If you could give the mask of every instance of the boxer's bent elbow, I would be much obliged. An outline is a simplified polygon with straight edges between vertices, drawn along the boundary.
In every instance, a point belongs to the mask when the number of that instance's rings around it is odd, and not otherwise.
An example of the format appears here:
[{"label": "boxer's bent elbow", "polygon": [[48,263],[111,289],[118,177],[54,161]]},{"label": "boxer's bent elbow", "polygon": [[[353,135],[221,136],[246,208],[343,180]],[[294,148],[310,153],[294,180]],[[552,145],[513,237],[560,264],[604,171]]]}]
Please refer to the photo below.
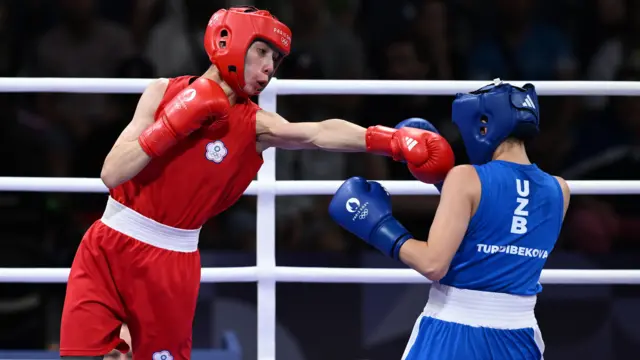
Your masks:
[{"label": "boxer's bent elbow", "polygon": [[437,282],[444,278],[447,273],[447,269],[435,269],[422,273],[425,277],[433,282]]},{"label": "boxer's bent elbow", "polygon": [[122,183],[123,182],[118,176],[117,172],[112,170],[110,167],[104,166],[103,167],[100,176],[100,178],[103,183],[108,189],[112,189],[116,187]]},{"label": "boxer's bent elbow", "polygon": [[104,185],[109,189],[113,189],[127,181],[131,179],[137,175],[137,171],[135,174],[134,172],[126,173],[116,171],[112,171],[103,169],[100,177]]},{"label": "boxer's bent elbow", "polygon": [[448,273],[448,268],[435,265],[431,264],[423,264],[416,268],[415,270],[428,279],[433,282],[436,282],[442,279]]},{"label": "boxer's bent elbow", "polygon": [[119,170],[114,164],[106,161],[102,168],[101,172],[100,177],[105,186],[110,189],[113,189],[127,180],[127,176],[123,172],[120,168]]},{"label": "boxer's bent elbow", "polygon": [[114,188],[136,176],[150,161],[152,158],[143,151],[137,140],[124,143],[115,146],[107,156],[103,165],[100,176],[103,183],[110,189]]},{"label": "boxer's bent elbow", "polygon": [[433,253],[426,242],[413,239],[409,239],[400,249],[400,257],[403,262],[422,275],[432,281],[438,281],[444,277],[447,273],[449,268],[450,262],[442,259],[441,257]]},{"label": "boxer's bent elbow", "polygon": [[109,166],[105,161],[105,166],[103,166],[100,177],[102,181],[107,188],[112,189],[127,181],[136,176],[139,170],[128,167],[118,167],[117,165],[113,165]]}]

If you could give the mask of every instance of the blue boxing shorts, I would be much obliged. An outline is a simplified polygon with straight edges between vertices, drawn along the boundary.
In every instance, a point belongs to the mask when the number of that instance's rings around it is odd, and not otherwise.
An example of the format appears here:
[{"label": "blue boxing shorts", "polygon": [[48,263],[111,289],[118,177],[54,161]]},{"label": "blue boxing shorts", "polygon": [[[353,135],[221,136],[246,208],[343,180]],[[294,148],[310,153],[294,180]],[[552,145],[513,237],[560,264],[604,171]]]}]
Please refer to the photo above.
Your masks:
[{"label": "blue boxing shorts", "polygon": [[427,304],[416,322],[407,346],[401,360],[425,360],[429,359],[448,360],[535,360],[543,359],[544,345],[534,313],[536,296],[522,296],[460,289],[435,283],[431,287]]}]

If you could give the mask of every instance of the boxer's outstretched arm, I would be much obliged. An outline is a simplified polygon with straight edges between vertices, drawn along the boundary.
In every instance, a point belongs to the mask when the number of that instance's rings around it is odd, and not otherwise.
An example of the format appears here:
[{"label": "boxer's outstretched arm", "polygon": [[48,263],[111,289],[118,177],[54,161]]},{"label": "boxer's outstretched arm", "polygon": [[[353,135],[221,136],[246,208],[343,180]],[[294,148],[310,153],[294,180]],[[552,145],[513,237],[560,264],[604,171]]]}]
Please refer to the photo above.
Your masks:
[{"label": "boxer's outstretched arm", "polygon": [[327,151],[346,152],[366,152],[366,129],[362,127],[344,120],[336,119],[331,119],[319,122],[291,123],[275,113],[259,110],[256,116],[257,138],[263,148],[272,147],[295,150],[300,149],[319,149]]},{"label": "boxer's outstretched arm", "polygon": [[113,188],[130,179],[137,175],[150,161],[151,157],[144,152],[138,140],[141,133],[153,123],[156,110],[159,105],[166,90],[168,83],[168,79],[158,79],[149,84],[143,93],[137,105],[135,112],[131,121],[119,136],[104,162],[101,173],[101,178],[104,184],[109,188]]},{"label": "boxer's outstretched arm", "polygon": [[471,165],[460,165],[452,169],[448,174],[444,182],[439,203],[434,220],[431,226],[427,242],[411,239],[404,243],[400,250],[400,259],[406,264],[426,277],[433,281],[438,281],[445,276],[448,271],[450,264],[464,237],[470,220],[477,207],[480,196],[481,188],[480,181],[476,171]]}]

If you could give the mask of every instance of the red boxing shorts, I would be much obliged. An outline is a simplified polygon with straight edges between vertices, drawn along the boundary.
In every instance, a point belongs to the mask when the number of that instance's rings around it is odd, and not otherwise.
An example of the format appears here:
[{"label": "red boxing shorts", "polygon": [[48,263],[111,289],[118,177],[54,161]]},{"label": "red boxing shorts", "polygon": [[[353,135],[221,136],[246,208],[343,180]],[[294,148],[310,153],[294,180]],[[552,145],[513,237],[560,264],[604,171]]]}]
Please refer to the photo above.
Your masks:
[{"label": "red boxing shorts", "polygon": [[189,359],[192,345],[192,326],[201,278],[200,254],[197,249],[199,230],[183,230],[166,226],[149,219],[109,198],[106,210],[101,220],[93,224],[84,236],[78,249],[70,272],[62,317],[60,347],[60,356],[103,356],[115,348],[126,352],[127,346],[119,336],[121,324],[126,323],[130,329],[132,348],[136,358],[145,359],[167,358],[176,360]]}]

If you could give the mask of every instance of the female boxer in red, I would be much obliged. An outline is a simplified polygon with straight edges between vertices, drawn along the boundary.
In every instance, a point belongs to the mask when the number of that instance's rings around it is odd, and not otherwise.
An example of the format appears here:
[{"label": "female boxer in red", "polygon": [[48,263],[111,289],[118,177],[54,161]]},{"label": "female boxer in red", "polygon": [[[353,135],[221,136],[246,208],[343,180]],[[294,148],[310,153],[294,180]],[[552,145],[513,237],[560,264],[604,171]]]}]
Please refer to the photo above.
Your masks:
[{"label": "female boxer in red", "polygon": [[143,93],[131,122],[123,131],[105,160],[101,178],[111,191],[103,217],[94,223],[82,239],[71,269],[62,318],[60,351],[62,357],[74,359],[96,359],[116,348],[126,351],[126,345],[117,335],[123,321],[129,325],[134,357],[142,359],[190,359],[192,324],[200,282],[200,259],[197,247],[200,228],[210,218],[222,212],[239,199],[256,175],[262,164],[261,151],[273,146],[290,149],[318,149],[347,152],[365,151],[389,156],[398,161],[406,161],[414,175],[425,182],[439,182],[453,165],[453,155],[449,144],[437,134],[417,129],[405,128],[398,130],[377,126],[366,129],[343,120],[333,119],[315,123],[290,123],[279,116],[262,110],[247,98],[264,90],[281,60],[290,52],[291,31],[267,11],[245,7],[218,11],[211,18],[205,36],[205,47],[213,65],[200,77],[187,76],[153,81]]}]

